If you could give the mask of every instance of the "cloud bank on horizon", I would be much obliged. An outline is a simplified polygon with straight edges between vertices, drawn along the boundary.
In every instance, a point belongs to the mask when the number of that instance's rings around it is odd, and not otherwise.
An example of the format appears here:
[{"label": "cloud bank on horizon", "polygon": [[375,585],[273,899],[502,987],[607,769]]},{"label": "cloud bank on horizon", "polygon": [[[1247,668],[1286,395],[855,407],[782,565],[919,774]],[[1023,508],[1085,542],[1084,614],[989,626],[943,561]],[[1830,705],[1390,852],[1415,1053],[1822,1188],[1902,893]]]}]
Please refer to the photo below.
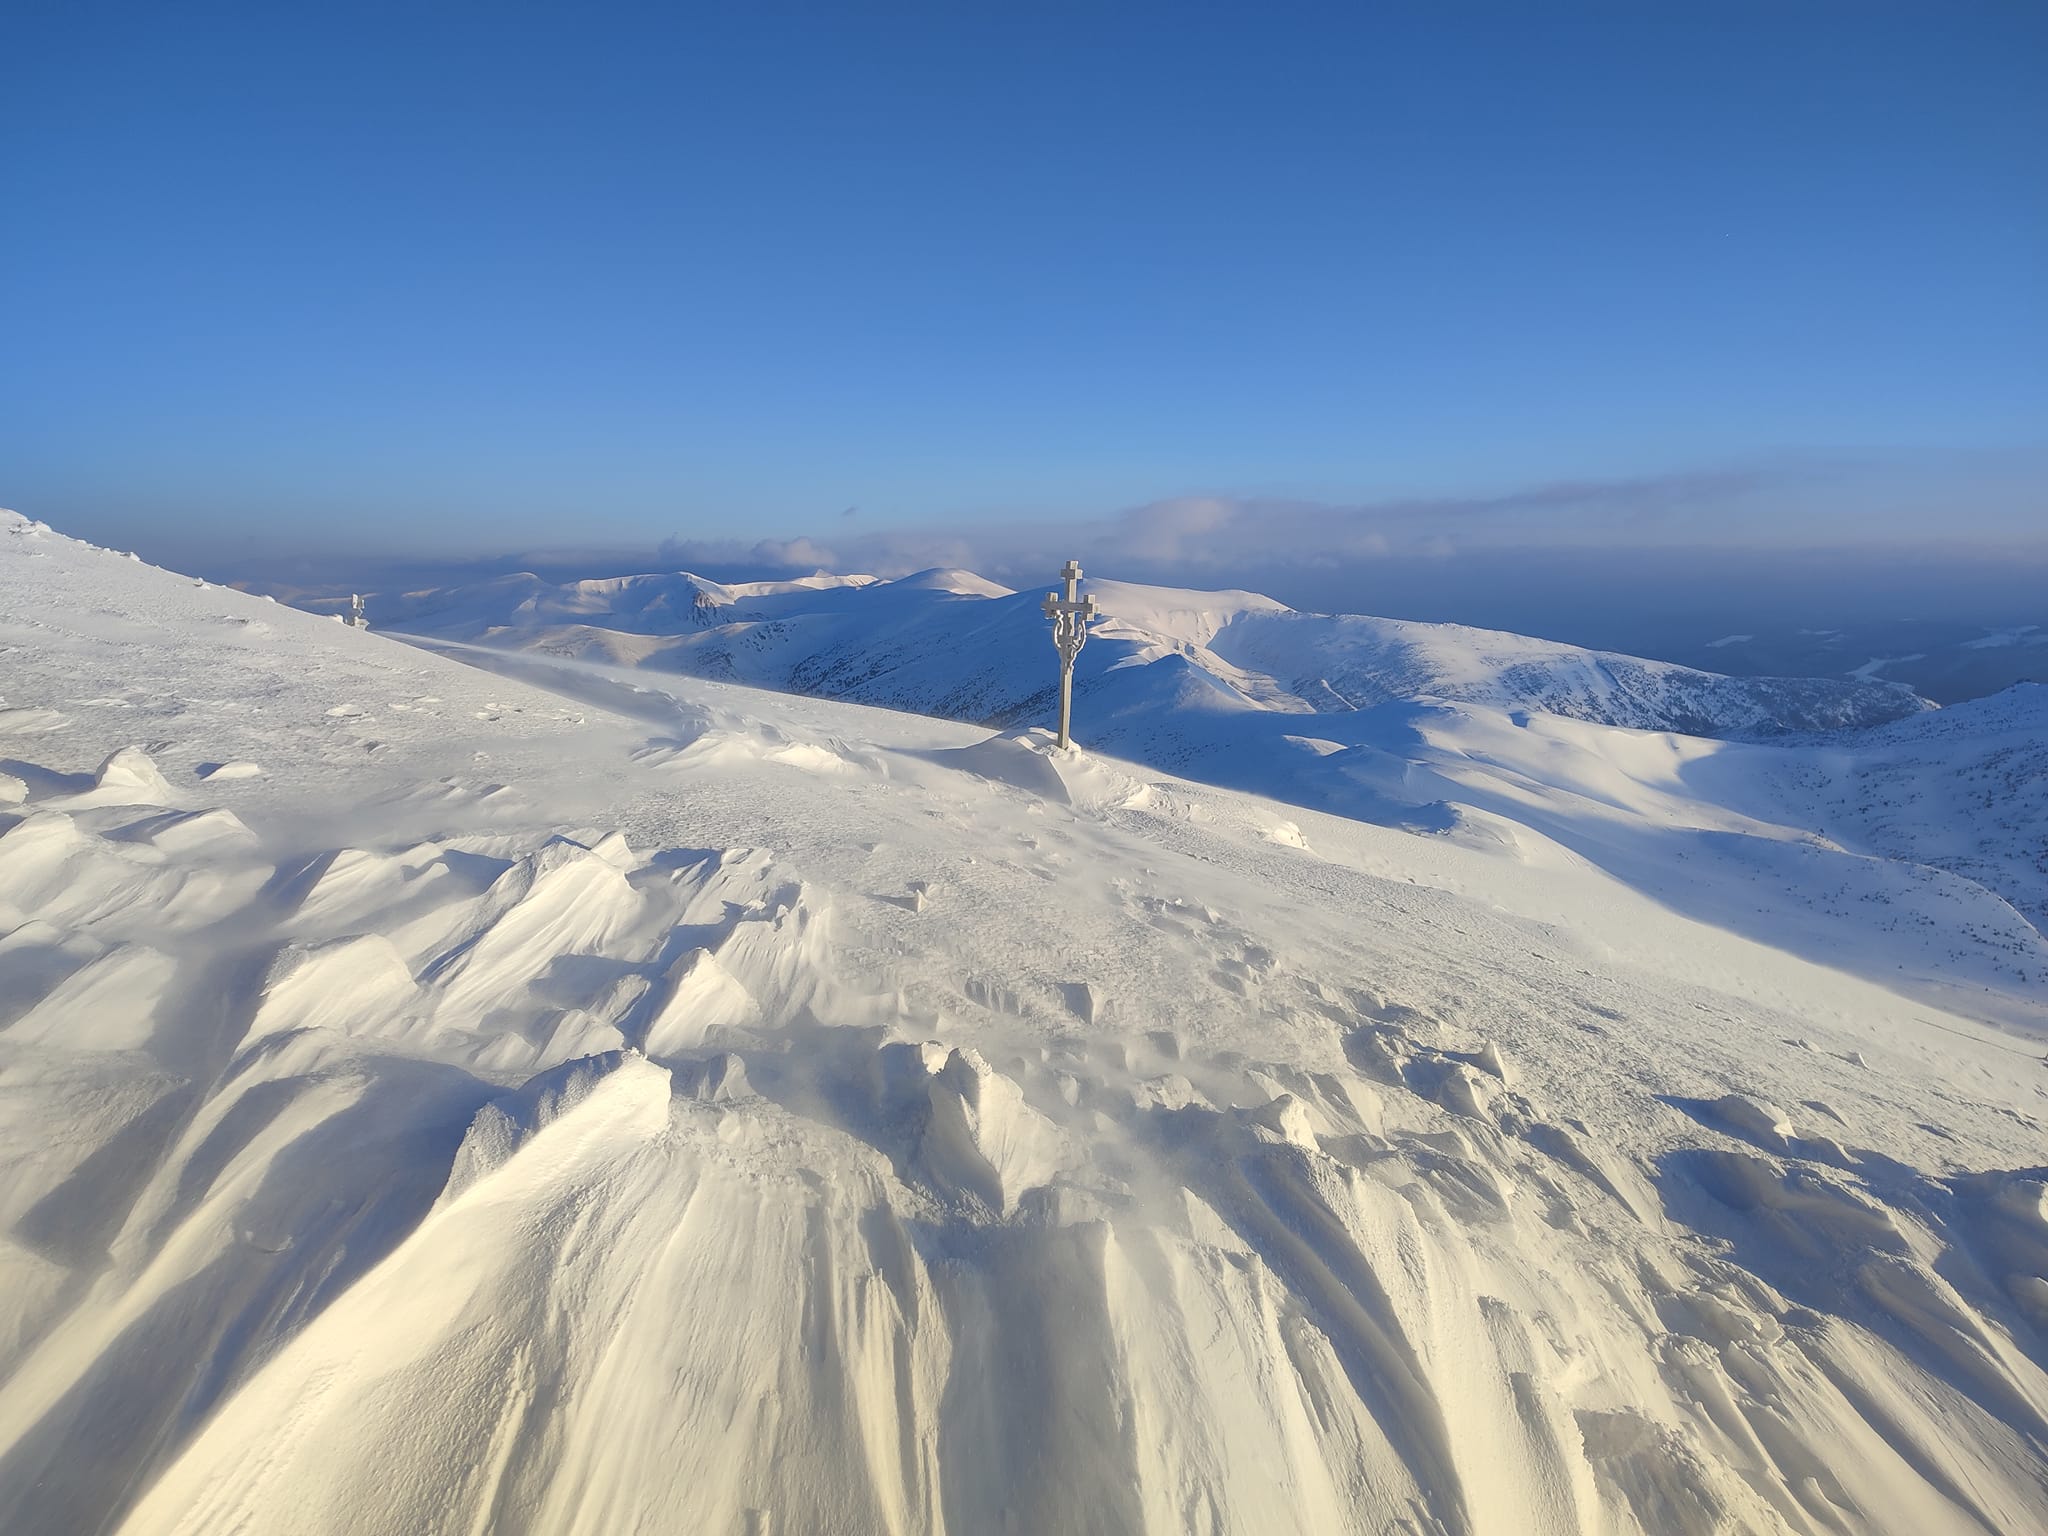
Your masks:
[{"label": "cloud bank on horizon", "polygon": [[998,575],[1043,564],[1052,545],[1087,558],[1213,585],[1233,567],[1336,569],[1384,559],[1443,558],[1498,549],[1769,548],[1870,550],[1940,538],[1951,550],[1969,546],[2048,556],[2048,454],[2014,453],[1941,463],[1904,458],[1790,457],[1772,463],[1641,476],[1562,480],[1476,495],[1411,496],[1347,502],[1276,496],[1187,495],[1162,498],[1100,517],[864,528],[842,526],[755,539],[673,533],[655,550],[661,565],[902,574],[933,567],[961,567]]}]

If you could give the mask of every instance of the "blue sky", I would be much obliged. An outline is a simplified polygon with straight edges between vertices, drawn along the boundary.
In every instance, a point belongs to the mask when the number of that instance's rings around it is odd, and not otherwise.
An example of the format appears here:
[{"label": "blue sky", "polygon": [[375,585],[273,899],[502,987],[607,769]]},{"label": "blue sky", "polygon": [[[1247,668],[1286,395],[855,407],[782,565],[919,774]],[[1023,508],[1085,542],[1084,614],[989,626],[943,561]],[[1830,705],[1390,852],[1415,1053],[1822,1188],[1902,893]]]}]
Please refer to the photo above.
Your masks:
[{"label": "blue sky", "polygon": [[1114,528],[1212,502],[1313,546],[1325,506],[1360,540],[1589,540],[2041,542],[2048,506],[2048,7],[2026,3],[1164,5],[952,3],[808,6],[20,6],[0,22],[0,502],[166,559],[228,551],[507,549],[533,545],[945,536],[1053,522]]}]

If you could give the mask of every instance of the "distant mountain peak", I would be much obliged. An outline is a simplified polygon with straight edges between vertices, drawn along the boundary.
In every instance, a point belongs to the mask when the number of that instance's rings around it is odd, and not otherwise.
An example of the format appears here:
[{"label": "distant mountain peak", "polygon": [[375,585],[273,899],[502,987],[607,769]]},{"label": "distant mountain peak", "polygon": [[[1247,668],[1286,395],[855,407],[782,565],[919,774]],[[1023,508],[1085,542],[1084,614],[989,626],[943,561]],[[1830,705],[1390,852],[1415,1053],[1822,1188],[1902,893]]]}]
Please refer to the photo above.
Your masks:
[{"label": "distant mountain peak", "polygon": [[[1261,593],[1156,586],[1090,576],[1086,582],[1104,614],[1080,663],[1077,688],[1084,716],[1094,711],[1096,740],[1136,753],[1174,710],[1244,706],[1285,715],[1343,713],[1393,701],[1448,700],[1549,713],[1599,723],[1714,737],[1857,728],[1910,716],[1928,706],[1905,687],[1877,680],[1736,678],[1684,666],[1463,625],[1301,612]],[[965,569],[936,568],[889,580],[861,574],[726,584],[684,571],[550,585],[530,576],[372,600],[377,621],[386,627],[510,647],[533,647],[998,725],[1042,723],[1056,674],[1034,593],[1019,593]],[[1175,671],[1183,666],[1201,672],[1214,687],[1189,691]]]}]

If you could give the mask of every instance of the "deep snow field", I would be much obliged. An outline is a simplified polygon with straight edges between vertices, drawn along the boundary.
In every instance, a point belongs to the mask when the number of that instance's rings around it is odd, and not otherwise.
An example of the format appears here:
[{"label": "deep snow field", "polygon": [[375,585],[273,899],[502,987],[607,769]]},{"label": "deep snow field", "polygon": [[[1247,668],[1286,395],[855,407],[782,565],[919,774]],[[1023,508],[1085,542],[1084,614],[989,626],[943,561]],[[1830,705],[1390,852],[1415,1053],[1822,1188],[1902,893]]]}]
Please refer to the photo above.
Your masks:
[{"label": "deep snow field", "polygon": [[1191,707],[1172,742],[1137,708],[1125,757],[1051,751],[1044,737],[534,651],[433,650],[152,568],[0,512],[0,1532],[808,1532],[2021,1533],[2048,1528],[2048,961],[2042,938],[2043,689],[1931,714],[1868,693],[1775,699],[1665,678],[1647,696],[1733,711],[1848,707],[1876,730],[1733,742],[1543,712],[1495,684],[1347,710]]}]

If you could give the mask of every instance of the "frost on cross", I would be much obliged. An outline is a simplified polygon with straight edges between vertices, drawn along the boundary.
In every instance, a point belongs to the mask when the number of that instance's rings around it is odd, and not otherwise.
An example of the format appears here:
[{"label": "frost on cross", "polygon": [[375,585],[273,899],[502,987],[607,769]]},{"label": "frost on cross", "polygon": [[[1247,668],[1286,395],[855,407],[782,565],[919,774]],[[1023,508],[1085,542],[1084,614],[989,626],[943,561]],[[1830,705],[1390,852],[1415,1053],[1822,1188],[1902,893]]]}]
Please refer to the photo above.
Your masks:
[{"label": "frost on cross", "polygon": [[1047,592],[1041,609],[1053,623],[1053,637],[1061,659],[1061,673],[1058,742],[1060,749],[1071,746],[1070,733],[1073,667],[1086,638],[1086,625],[1097,615],[1096,602],[1092,595],[1085,598],[1078,597],[1078,585],[1083,574],[1078,562],[1069,559],[1062,571],[1065,592],[1064,599],[1057,593]]}]

